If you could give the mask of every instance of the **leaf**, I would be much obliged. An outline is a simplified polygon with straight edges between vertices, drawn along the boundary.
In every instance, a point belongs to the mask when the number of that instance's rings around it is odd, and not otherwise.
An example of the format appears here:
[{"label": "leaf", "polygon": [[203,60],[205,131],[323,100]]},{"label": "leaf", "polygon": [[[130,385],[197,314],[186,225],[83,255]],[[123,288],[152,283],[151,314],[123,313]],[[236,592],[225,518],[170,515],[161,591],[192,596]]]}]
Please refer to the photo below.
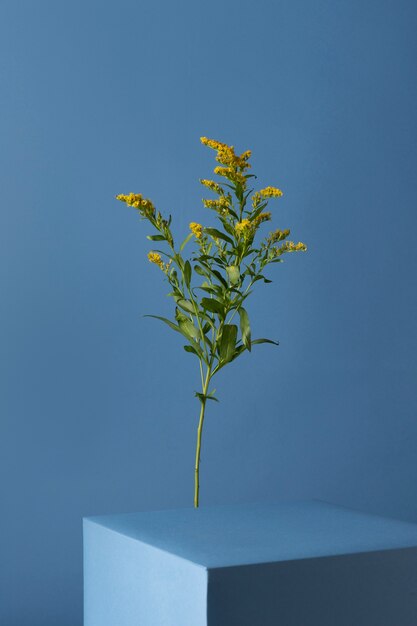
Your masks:
[{"label": "leaf", "polygon": [[238,266],[234,265],[226,267],[226,271],[231,284],[235,285],[239,282],[240,278],[240,271]]},{"label": "leaf", "polygon": [[181,298],[177,300],[178,307],[179,306],[186,311],[195,314],[195,310],[193,305],[191,301]]},{"label": "leaf", "polygon": [[243,307],[240,307],[238,311],[240,318],[240,325],[242,336],[242,341],[245,347],[251,352],[251,332],[249,319],[248,315],[246,311]]},{"label": "leaf", "polygon": [[277,345],[280,343],[269,339],[263,338],[259,338],[261,339],[252,340],[251,343],[252,345],[257,344],[267,343]]},{"label": "leaf", "polygon": [[184,345],[183,347],[185,351],[196,355],[198,356],[198,355],[197,351],[193,348],[193,346],[188,345]]},{"label": "leaf", "polygon": [[214,276],[223,284],[223,286],[227,288],[228,286],[226,281],[219,271],[217,270],[212,269],[211,271]]},{"label": "leaf", "polygon": [[205,395],[200,392],[195,392],[195,396],[199,398],[202,403],[205,403],[206,400],[213,400],[217,402],[219,402],[219,400],[212,395],[214,392],[209,393],[211,394]]},{"label": "leaf", "polygon": [[190,286],[191,278],[191,273],[192,273],[190,261],[189,263],[188,259],[185,263],[183,272],[184,274],[184,279],[187,286],[188,287]]},{"label": "leaf", "polygon": [[215,294],[219,292],[214,288],[215,287],[203,285],[199,287],[196,287],[196,289],[199,289],[211,294]]},{"label": "leaf", "polygon": [[265,201],[261,203],[253,213],[252,211],[252,219],[254,219],[260,215],[260,214],[267,205],[268,204],[267,201]]},{"label": "leaf", "polygon": [[160,316],[153,315],[147,314],[148,315],[144,315],[144,317],[149,317],[157,319],[162,321],[168,325],[169,327],[178,332],[181,332],[179,326],[178,326],[168,319]]},{"label": "leaf", "polygon": [[[240,343],[240,345],[236,347],[234,354],[231,360],[232,361],[234,360],[243,353],[246,349],[244,345]],[[223,362],[219,362],[213,371],[212,375],[214,375],[228,363]]]},{"label": "leaf", "polygon": [[154,315],[149,315],[149,314],[144,317],[149,317],[161,320],[174,330],[180,333],[189,340],[196,353],[203,361],[207,363],[207,360],[204,353],[199,344],[187,335],[180,326],[178,326],[169,320],[163,317]]},{"label": "leaf", "polygon": [[251,190],[250,188],[244,196],[244,200],[246,201],[249,196],[254,190],[253,187]]},{"label": "leaf", "polygon": [[202,276],[206,276],[206,275],[203,269],[198,265],[194,265],[194,271],[198,274]]},{"label": "leaf", "polygon": [[151,240],[152,241],[165,241],[166,239],[167,238],[162,235],[147,235],[147,239]]},{"label": "leaf", "polygon": [[235,353],[235,349],[238,329],[236,325],[232,324],[225,324],[223,327],[219,347],[219,353],[220,359],[223,363],[227,363],[233,359]]},{"label": "leaf", "polygon": [[180,246],[180,251],[182,251],[187,243],[188,243],[193,236],[193,235],[192,231],[185,239]]},{"label": "leaf", "polygon": [[199,339],[200,337],[200,332],[189,319],[182,319],[179,321],[179,325],[182,331],[188,336],[193,339]]},{"label": "leaf", "polygon": [[215,313],[217,313],[224,317],[224,308],[223,304],[216,299],[214,298],[207,298],[203,297],[201,301],[201,304],[205,309]]},{"label": "leaf", "polygon": [[213,237],[221,239],[227,242],[233,246],[234,245],[234,241],[227,235],[215,228],[205,228],[205,233],[206,233]]}]

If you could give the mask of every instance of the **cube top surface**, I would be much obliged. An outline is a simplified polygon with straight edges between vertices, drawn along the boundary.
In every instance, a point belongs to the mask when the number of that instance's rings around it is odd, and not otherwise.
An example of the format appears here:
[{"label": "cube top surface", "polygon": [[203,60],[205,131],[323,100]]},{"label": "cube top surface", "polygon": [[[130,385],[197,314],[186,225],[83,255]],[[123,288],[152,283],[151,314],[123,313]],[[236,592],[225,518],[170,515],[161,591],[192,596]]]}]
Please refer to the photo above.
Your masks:
[{"label": "cube top surface", "polygon": [[317,500],[268,503],[237,504],[196,509],[191,508],[88,517],[86,520],[116,532],[207,568],[213,568],[321,557],[417,546],[417,524],[405,522],[364,513]]}]

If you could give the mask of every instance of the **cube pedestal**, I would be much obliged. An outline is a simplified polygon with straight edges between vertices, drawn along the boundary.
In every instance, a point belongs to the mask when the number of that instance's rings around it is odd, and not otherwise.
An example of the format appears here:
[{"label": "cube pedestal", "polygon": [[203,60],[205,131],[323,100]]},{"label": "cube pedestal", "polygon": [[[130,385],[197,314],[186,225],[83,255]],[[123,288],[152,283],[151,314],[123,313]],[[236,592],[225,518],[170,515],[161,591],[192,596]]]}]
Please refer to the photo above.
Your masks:
[{"label": "cube pedestal", "polygon": [[276,503],[236,505],[92,517],[84,519],[84,626],[417,626],[417,525],[367,514],[319,501],[297,501]]}]

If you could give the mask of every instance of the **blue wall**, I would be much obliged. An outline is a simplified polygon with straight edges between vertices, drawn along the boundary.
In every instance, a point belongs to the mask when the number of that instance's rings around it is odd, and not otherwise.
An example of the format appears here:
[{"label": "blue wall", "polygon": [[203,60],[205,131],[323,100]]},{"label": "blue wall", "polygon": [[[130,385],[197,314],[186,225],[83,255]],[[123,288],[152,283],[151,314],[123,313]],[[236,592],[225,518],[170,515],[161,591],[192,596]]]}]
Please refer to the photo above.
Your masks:
[{"label": "blue wall", "polygon": [[278,337],[280,347],[262,346],[230,367],[216,383],[221,404],[209,407],[202,457],[202,503],[313,497],[417,522],[417,344],[416,247],[417,89],[415,78],[417,4],[411,0],[316,0],[176,2],[37,2],[4,0],[0,12],[0,59],[3,88],[0,109],[1,156],[0,271],[1,280],[0,563],[0,623],[6,626],[82,626],[82,560],[81,519],[83,515],[191,505],[197,402],[192,393],[199,383],[195,363],[172,332],[142,313],[170,314],[170,305],[159,270],[146,261],[148,230],[133,210],[113,200],[115,193],[137,191],[151,197],[160,209],[172,212],[179,229],[186,233],[189,221],[207,221],[198,177],[210,177],[214,154],[198,142],[202,134],[251,150],[260,185],[278,185],[286,194],[273,205],[276,226],[293,228],[294,238],[306,241],[310,250],[272,268],[273,285],[261,285],[249,308],[255,335]]}]

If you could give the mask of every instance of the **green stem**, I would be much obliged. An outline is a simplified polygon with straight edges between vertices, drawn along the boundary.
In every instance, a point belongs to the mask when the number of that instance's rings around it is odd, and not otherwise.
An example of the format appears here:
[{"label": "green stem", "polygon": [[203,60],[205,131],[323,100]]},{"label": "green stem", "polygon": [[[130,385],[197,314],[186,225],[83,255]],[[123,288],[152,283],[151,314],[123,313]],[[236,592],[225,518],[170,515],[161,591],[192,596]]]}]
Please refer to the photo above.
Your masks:
[{"label": "green stem", "polygon": [[[195,462],[195,474],[194,497],[194,507],[197,508],[199,507],[199,471],[200,465],[201,445],[203,428],[205,411],[206,400],[204,398],[201,402],[201,407],[198,426],[197,435],[196,453]],[[206,378],[203,387],[203,395],[206,396],[208,389],[210,380],[211,372],[211,363],[207,370]]]}]

